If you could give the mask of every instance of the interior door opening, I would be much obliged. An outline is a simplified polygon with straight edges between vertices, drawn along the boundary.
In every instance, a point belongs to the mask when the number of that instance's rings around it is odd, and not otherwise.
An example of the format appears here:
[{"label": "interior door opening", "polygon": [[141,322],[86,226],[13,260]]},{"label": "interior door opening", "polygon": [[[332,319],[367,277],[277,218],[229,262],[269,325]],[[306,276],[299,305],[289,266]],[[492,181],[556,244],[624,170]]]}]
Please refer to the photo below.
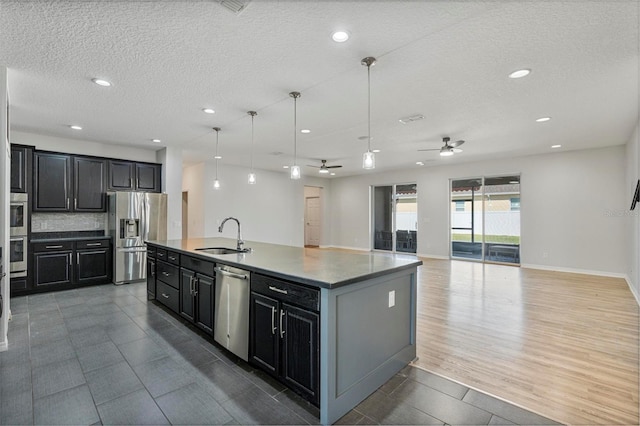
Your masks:
[{"label": "interior door opening", "polygon": [[305,186],[304,191],[304,243],[305,247],[319,247],[321,243],[322,227],[322,201],[321,197],[322,193],[322,188],[316,187],[309,187]]}]

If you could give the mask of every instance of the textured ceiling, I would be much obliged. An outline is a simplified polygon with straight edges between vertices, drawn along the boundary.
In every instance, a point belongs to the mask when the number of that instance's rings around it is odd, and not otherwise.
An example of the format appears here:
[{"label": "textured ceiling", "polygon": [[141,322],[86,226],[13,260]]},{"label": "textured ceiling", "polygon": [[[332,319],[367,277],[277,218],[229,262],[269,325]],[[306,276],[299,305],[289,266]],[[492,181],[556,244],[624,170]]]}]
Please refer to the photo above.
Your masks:
[{"label": "textured ceiling", "polygon": [[[220,126],[220,151],[226,164],[248,165],[251,133],[249,110],[255,110],[255,163],[258,168],[278,170],[293,161],[293,102],[288,93],[295,90],[303,93],[298,102],[298,129],[310,128],[311,134],[297,134],[299,165],[323,158],[344,165],[337,176],[362,173],[361,156],[367,144],[357,138],[367,134],[367,70],[359,61],[366,56],[375,56],[379,62],[371,69],[372,123],[372,148],[382,149],[377,156],[377,169],[413,168],[418,159],[427,165],[549,152],[551,144],[562,144],[562,151],[623,144],[629,139],[638,117],[639,1],[488,2],[466,1],[252,1],[237,15],[215,1],[0,1],[0,65],[8,66],[12,130],[155,149],[165,146],[181,147],[188,164],[212,158],[215,141],[213,126]],[[466,140],[463,153],[447,158],[417,149],[440,148],[442,136]],[[352,36],[346,43],[336,44],[329,37],[334,29],[347,29]],[[512,70],[531,67],[531,75],[517,80],[506,78]],[[405,125],[398,118],[421,113],[426,119]],[[90,82],[94,76],[110,80],[114,86],[105,89]],[[553,120],[536,124],[535,118],[550,116]],[[200,110],[207,106],[217,111],[209,116]],[[81,124],[83,131],[71,131],[69,124]],[[317,170],[303,166],[303,173],[316,174]],[[151,138],[161,138],[161,145],[150,142]]]}]

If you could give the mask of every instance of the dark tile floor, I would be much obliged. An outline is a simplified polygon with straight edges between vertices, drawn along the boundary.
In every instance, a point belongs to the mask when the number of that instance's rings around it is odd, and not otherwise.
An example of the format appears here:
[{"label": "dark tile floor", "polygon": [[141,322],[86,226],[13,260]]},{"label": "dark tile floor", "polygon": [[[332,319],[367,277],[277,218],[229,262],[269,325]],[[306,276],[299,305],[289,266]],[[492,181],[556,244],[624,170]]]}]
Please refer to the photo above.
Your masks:
[{"label": "dark tile floor", "polygon": [[[0,354],[0,423],[5,424],[173,424],[318,424],[318,410],[285,388],[281,384],[220,348],[209,339],[152,302],[147,302],[145,284],[141,283],[122,286],[107,285],[11,299],[12,320],[9,325],[9,350]],[[407,367],[340,420],[339,424],[523,424],[552,424],[549,420],[414,367]]]}]

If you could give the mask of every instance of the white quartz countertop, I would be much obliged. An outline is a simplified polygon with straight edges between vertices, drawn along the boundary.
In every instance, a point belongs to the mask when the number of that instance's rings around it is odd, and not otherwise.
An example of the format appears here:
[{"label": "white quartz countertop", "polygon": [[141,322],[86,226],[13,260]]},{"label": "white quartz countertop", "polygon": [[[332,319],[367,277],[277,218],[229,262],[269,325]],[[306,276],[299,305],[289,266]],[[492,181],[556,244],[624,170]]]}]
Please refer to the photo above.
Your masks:
[{"label": "white quartz countertop", "polygon": [[245,241],[245,248],[253,248],[252,252],[215,255],[202,252],[196,249],[219,247],[236,248],[236,240],[228,238],[195,238],[193,239],[147,241],[147,243],[217,262],[317,287],[326,288],[334,288],[421,265],[421,261],[414,256],[387,253],[349,252],[341,250],[321,249],[314,249],[249,241]]}]

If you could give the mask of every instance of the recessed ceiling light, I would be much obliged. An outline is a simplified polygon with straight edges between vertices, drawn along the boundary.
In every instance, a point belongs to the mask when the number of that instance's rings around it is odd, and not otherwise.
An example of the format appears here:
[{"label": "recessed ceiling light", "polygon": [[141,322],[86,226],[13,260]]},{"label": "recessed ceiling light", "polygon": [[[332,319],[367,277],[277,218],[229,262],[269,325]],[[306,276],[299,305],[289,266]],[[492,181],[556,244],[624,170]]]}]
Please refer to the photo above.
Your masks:
[{"label": "recessed ceiling light", "polygon": [[552,118],[548,117],[542,117],[537,119],[536,118],[536,122],[546,122],[550,120]]},{"label": "recessed ceiling light", "polygon": [[415,163],[417,164],[415,165],[423,166],[424,164],[424,162],[420,161],[419,161]]},{"label": "recessed ceiling light", "polygon": [[303,129],[299,131],[302,132],[300,133],[307,134],[311,132],[309,129]]},{"label": "recessed ceiling light", "polygon": [[335,172],[331,172],[330,174],[331,176],[335,176],[337,174]]},{"label": "recessed ceiling light", "polygon": [[509,184],[519,184],[519,181],[517,180],[513,180],[509,181]]},{"label": "recessed ceiling light", "polygon": [[509,74],[509,78],[515,79],[524,77],[530,74],[532,70],[528,69],[521,69],[519,70],[513,71],[513,72]]},{"label": "recessed ceiling light", "polygon": [[559,144],[555,144],[557,145],[552,145],[551,148],[554,149],[561,148],[561,145]]},{"label": "recessed ceiling light", "polygon": [[156,143],[160,143],[162,141],[159,139],[152,139],[152,142]]},{"label": "recessed ceiling light", "polygon": [[77,125],[70,125],[69,127],[74,130],[82,130],[82,127]]},{"label": "recessed ceiling light", "polygon": [[93,82],[98,85],[105,87],[108,87],[112,85],[109,81],[102,79],[97,78],[93,78],[92,81]]},{"label": "recessed ceiling light", "polygon": [[289,166],[288,165],[284,165],[283,168],[284,169],[289,169]]},{"label": "recessed ceiling light", "polygon": [[340,43],[346,42],[349,38],[349,33],[346,31],[340,30],[332,33],[332,37],[333,41]]},{"label": "recessed ceiling light", "polygon": [[204,108],[202,111],[208,114],[214,114],[215,112],[216,111],[210,108]]},{"label": "recessed ceiling light", "polygon": [[378,153],[382,151],[379,149],[373,149],[372,152],[374,153]]},{"label": "recessed ceiling light", "polygon": [[218,159],[222,159],[222,156],[218,155],[215,155],[214,158],[215,159],[220,160]]}]

